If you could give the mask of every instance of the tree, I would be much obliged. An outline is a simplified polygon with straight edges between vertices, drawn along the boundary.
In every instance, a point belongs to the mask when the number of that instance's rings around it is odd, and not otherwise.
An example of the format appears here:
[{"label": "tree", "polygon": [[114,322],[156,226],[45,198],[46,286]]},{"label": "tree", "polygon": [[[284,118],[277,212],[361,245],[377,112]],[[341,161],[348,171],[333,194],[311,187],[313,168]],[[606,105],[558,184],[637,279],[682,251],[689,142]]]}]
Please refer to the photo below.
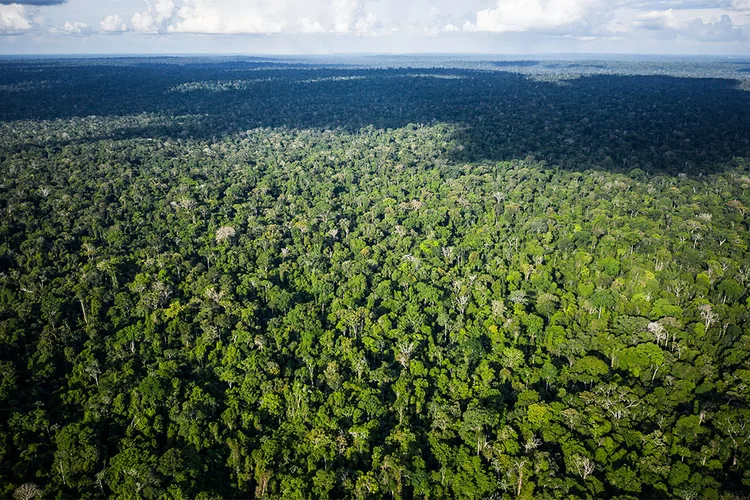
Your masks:
[{"label": "tree", "polygon": [[13,498],[17,500],[30,500],[37,497],[42,495],[42,491],[33,483],[24,483],[15,490],[13,494]]}]

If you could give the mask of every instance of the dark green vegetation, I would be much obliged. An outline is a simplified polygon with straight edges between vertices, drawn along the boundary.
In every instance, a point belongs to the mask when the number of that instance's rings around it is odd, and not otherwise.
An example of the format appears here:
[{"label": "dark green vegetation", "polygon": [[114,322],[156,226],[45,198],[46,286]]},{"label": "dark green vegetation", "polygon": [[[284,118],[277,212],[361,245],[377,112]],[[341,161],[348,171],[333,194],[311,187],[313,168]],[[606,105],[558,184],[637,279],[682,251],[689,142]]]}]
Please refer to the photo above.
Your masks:
[{"label": "dark green vegetation", "polygon": [[0,214],[0,496],[42,491],[49,497],[195,498],[236,497],[293,498],[743,498],[750,487],[750,318],[749,314],[750,96],[725,80],[592,76],[559,84],[533,81],[511,73],[459,70],[304,69],[264,63],[20,62],[0,64]]}]

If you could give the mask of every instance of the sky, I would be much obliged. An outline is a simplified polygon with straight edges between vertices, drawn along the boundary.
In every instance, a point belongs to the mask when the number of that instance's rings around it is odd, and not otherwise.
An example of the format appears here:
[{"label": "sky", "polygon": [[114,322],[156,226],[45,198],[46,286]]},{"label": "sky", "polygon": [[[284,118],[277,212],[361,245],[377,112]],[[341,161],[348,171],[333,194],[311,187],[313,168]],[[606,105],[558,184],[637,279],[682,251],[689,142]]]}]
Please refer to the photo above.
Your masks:
[{"label": "sky", "polygon": [[570,54],[693,54],[750,56],[750,0],[84,0],[0,0],[0,54],[166,54],[191,53],[263,54],[408,53]]}]

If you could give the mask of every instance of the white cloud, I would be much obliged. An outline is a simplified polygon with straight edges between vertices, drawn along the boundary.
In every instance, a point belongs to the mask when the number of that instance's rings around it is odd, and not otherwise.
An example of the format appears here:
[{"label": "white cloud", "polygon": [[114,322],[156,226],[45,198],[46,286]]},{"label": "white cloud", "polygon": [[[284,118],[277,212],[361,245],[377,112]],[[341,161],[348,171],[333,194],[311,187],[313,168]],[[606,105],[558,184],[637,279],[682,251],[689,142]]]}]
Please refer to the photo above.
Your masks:
[{"label": "white cloud", "polygon": [[327,32],[365,35],[372,34],[380,28],[377,15],[365,8],[365,0],[257,0],[250,2],[239,0],[159,0],[154,4],[147,3],[147,10],[135,13],[131,20],[134,31],[146,33],[248,34],[262,34],[287,32],[308,33],[320,33]]},{"label": "white cloud", "polygon": [[722,15],[720,19],[714,22],[705,23],[702,19],[695,19],[689,23],[680,30],[681,35],[687,37],[703,42],[730,42],[747,40],[742,27],[734,26],[731,18],[727,15]]},{"label": "white cloud", "polygon": [[135,31],[147,33],[158,33],[158,28],[152,15],[148,12],[138,12],[133,15],[131,19],[131,23]]},{"label": "white cloud", "polygon": [[[666,40],[675,47],[681,43],[689,52],[707,42],[727,42],[723,48],[714,43],[712,51],[743,50],[741,43],[750,29],[750,0],[339,0],[118,0],[132,8],[126,16],[113,14],[103,3],[76,22],[65,22],[71,12],[65,7],[50,9],[18,4],[6,5],[12,0],[0,0],[0,35],[49,32],[58,35],[87,35],[96,32],[107,34],[126,33],[231,35],[238,34],[277,34],[266,44],[279,51],[338,51],[345,50],[410,51],[451,50],[463,43],[467,51],[501,47],[514,51],[557,49],[553,40],[561,40],[559,50],[568,51],[566,39],[589,43],[598,50],[611,48],[622,51],[658,50]],[[205,42],[215,40],[213,47],[246,47],[228,37],[200,37]],[[165,37],[156,42],[173,50],[176,42]],[[105,42],[117,48],[117,37],[108,37]],[[60,0],[23,0],[30,2],[56,2]],[[374,34],[378,39],[371,41],[364,39]],[[619,46],[604,43],[616,39]]]},{"label": "white cloud", "polygon": [[123,21],[119,15],[108,15],[101,20],[99,25],[100,31],[108,33],[118,33],[127,31],[127,25]]},{"label": "white cloud", "polygon": [[239,2],[211,0],[184,0],[183,4],[177,11],[168,28],[168,32],[183,33],[230,34],[253,33],[277,33],[284,30],[286,20],[274,15],[276,9],[271,2],[266,1],[254,2],[254,5],[240,5]]},{"label": "white cloud", "polygon": [[57,35],[82,36],[87,36],[93,34],[94,30],[85,23],[81,22],[65,22],[62,26],[50,28],[49,33]]},{"label": "white cloud", "polygon": [[156,21],[160,22],[169,18],[173,16],[176,10],[176,7],[173,0],[157,0],[157,1],[153,9],[155,12]]},{"label": "white cloud", "polygon": [[325,31],[323,27],[319,21],[316,21],[308,17],[303,17],[305,18],[300,18],[297,22],[298,27],[298,31],[302,33],[321,33]]},{"label": "white cloud", "polygon": [[673,10],[670,9],[665,11],[653,11],[642,14],[638,17],[635,27],[647,30],[675,30],[680,28],[681,24],[675,15]]},{"label": "white cloud", "polygon": [[375,14],[371,12],[368,12],[357,18],[354,24],[354,29],[352,30],[355,34],[362,35],[371,35],[375,33],[380,24]]},{"label": "white cloud", "polygon": [[33,25],[28,17],[24,6],[16,4],[12,4],[8,5],[0,5],[0,33],[17,33],[27,31],[31,29]]},{"label": "white cloud", "polygon": [[735,24],[732,18],[719,9],[693,9],[677,11],[670,9],[665,11],[652,11],[639,14],[630,24],[630,30],[642,30],[651,32],[653,36],[659,39],[674,39],[679,38],[696,40],[702,42],[738,42],[746,39],[743,28]]},{"label": "white cloud", "polygon": [[331,14],[333,21],[333,25],[330,31],[338,33],[348,33],[367,34],[371,33],[377,24],[377,18],[375,14],[371,12],[365,12],[364,0],[331,0]]},{"label": "white cloud", "polygon": [[498,32],[521,32],[538,29],[556,28],[569,25],[583,20],[589,7],[594,4],[596,0],[498,0],[495,8],[487,9],[477,12],[475,26],[476,31]]},{"label": "white cloud", "polygon": [[131,23],[135,31],[146,33],[157,33],[165,31],[167,22],[175,15],[176,10],[176,6],[173,0],[157,0],[154,5],[145,0],[148,7],[146,11],[135,13],[131,19]]},{"label": "white cloud", "polygon": [[461,28],[465,31],[492,32],[532,32],[566,36],[581,40],[589,40],[593,37],[605,37],[627,35],[631,37],[647,37],[656,39],[687,38],[702,41],[744,41],[743,27],[750,19],[746,16],[750,10],[750,0],[495,0],[495,7],[478,11],[475,20],[466,21]]}]

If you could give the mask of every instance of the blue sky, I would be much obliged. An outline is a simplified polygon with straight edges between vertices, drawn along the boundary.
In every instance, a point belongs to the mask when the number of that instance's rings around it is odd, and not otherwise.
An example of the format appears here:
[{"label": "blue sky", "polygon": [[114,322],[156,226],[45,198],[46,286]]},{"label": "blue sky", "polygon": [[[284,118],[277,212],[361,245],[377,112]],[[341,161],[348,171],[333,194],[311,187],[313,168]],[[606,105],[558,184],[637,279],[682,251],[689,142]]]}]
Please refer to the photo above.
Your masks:
[{"label": "blue sky", "polygon": [[185,53],[312,54],[369,52],[388,53],[445,52],[509,54],[564,53],[723,54],[750,55],[750,0],[390,0],[17,0],[0,0],[0,54],[104,53]]}]

